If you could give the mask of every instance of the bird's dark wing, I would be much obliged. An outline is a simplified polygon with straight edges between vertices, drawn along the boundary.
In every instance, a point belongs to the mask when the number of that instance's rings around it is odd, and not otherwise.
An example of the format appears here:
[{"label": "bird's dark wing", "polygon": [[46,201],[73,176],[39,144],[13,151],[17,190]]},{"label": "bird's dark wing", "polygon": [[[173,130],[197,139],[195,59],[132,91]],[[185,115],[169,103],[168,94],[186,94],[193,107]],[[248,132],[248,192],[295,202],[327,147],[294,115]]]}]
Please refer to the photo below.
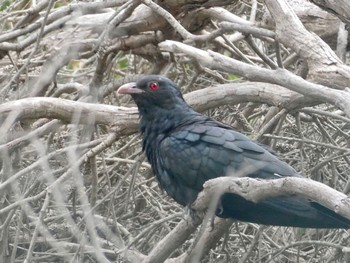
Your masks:
[{"label": "bird's dark wing", "polygon": [[[237,175],[264,178],[276,178],[279,176],[292,176],[297,173],[292,168],[258,145],[250,140],[245,136],[226,127],[220,127],[218,123],[213,121],[205,121],[192,123],[184,126],[165,137],[159,146],[157,159],[158,163],[156,170],[161,186],[178,202],[184,205],[190,204],[201,190],[204,182],[210,179],[226,175],[237,176]],[[244,173],[243,169],[247,169],[251,172]]]},{"label": "bird's dark wing", "polygon": [[[222,176],[246,176],[264,179],[269,179],[287,176],[300,176],[294,169],[261,146],[250,140],[245,136],[214,121],[207,121],[203,123],[194,123],[184,126],[168,135],[161,143],[158,150],[159,154],[156,174],[163,189],[180,204],[187,205],[193,202],[201,190],[204,182],[210,179]],[[283,196],[268,199],[256,204],[246,200],[238,195],[226,194],[221,198],[221,212],[218,216],[235,218],[240,220],[272,225],[281,225],[307,227],[347,227],[350,223],[330,210],[301,197],[295,196]]]},{"label": "bird's dark wing", "polygon": [[[168,135],[161,143],[159,149],[159,161],[162,168],[167,174],[168,179],[164,178],[158,178],[165,189],[171,185],[177,185],[180,187],[186,187],[195,190],[197,193],[202,190],[202,185],[207,180],[222,176],[248,176],[266,179],[297,175],[295,170],[272,154],[243,135],[230,129],[217,126],[216,122],[206,122],[205,124],[201,123],[195,123],[186,126]],[[179,198],[173,193],[168,193],[177,200],[181,199],[182,193]],[[193,200],[183,200],[180,203],[190,204]]]}]

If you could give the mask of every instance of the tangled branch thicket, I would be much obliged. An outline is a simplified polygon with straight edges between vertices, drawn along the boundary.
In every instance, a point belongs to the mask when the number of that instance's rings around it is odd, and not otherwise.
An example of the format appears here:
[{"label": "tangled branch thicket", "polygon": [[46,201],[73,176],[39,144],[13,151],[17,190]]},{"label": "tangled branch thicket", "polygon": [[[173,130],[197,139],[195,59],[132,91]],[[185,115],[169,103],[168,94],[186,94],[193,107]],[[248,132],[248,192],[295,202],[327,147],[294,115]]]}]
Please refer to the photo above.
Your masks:
[{"label": "tangled branch thicket", "polygon": [[116,96],[115,91],[121,84],[137,79],[140,74],[163,74],[174,80],[181,88],[187,101],[197,110],[226,123],[255,139],[270,146],[303,175],[324,183],[346,194],[350,192],[350,80],[348,32],[350,17],[350,4],[346,1],[321,1],[309,1],[294,0],[236,1],[198,0],[130,1],[77,2],[46,0],[35,1],[10,0],[1,3],[0,12],[0,135],[1,172],[0,177],[0,262],[164,262],[317,262],[345,262],[349,257],[349,234],[347,230],[315,230],[265,226],[219,219],[204,221],[200,227],[176,203],[161,192],[141,149],[141,138],[137,131],[137,111],[129,98]]}]

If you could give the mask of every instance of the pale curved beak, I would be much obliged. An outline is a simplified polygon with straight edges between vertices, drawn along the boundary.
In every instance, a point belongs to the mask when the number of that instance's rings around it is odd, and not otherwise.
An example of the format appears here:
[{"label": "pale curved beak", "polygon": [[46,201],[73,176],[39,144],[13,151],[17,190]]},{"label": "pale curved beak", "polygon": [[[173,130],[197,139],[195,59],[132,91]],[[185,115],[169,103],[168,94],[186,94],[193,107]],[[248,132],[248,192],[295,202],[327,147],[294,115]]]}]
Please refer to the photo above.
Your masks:
[{"label": "pale curved beak", "polygon": [[117,93],[118,94],[137,94],[144,93],[144,91],[136,87],[136,83],[134,82],[130,83],[128,83],[124,84],[118,88]]}]

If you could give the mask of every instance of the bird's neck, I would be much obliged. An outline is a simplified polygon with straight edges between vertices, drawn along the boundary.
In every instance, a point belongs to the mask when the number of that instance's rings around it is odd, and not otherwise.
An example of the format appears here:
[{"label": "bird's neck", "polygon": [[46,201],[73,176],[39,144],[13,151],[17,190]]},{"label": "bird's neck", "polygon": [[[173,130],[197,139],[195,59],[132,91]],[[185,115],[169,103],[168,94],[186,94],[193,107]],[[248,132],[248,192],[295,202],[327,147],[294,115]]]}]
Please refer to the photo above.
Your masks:
[{"label": "bird's neck", "polygon": [[170,110],[158,109],[153,112],[143,112],[140,109],[140,117],[141,115],[140,124],[140,130],[143,135],[143,148],[147,153],[147,148],[152,147],[150,146],[156,147],[161,142],[163,138],[167,136],[172,132],[191,120],[193,118],[199,114],[193,110],[189,107],[184,108],[177,108]]}]

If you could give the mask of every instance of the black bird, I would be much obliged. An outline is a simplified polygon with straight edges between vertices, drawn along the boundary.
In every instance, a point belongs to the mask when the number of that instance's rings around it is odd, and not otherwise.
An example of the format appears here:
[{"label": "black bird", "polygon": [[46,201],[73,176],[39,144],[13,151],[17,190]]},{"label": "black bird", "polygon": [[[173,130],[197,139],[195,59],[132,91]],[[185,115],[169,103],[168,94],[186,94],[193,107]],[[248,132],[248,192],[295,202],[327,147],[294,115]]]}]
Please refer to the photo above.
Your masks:
[{"label": "black bird", "polygon": [[[301,177],[291,166],[279,159],[265,146],[260,145],[228,126],[196,112],[185,102],[179,89],[172,81],[164,77],[156,75],[141,77],[136,83],[123,84],[116,93],[123,94],[130,94],[137,105],[140,115],[140,129],[143,136],[143,149],[162,188],[177,202],[182,205],[187,206],[191,204],[203,188],[204,182],[210,179],[228,175],[248,167],[255,167],[246,176],[263,179],[274,179],[288,176]],[[258,203],[251,202],[235,194],[225,193],[220,200],[216,214],[220,217],[237,219],[243,221],[269,225],[317,228],[350,228],[350,221],[327,208],[317,203],[300,196],[282,196],[266,199]]]}]

